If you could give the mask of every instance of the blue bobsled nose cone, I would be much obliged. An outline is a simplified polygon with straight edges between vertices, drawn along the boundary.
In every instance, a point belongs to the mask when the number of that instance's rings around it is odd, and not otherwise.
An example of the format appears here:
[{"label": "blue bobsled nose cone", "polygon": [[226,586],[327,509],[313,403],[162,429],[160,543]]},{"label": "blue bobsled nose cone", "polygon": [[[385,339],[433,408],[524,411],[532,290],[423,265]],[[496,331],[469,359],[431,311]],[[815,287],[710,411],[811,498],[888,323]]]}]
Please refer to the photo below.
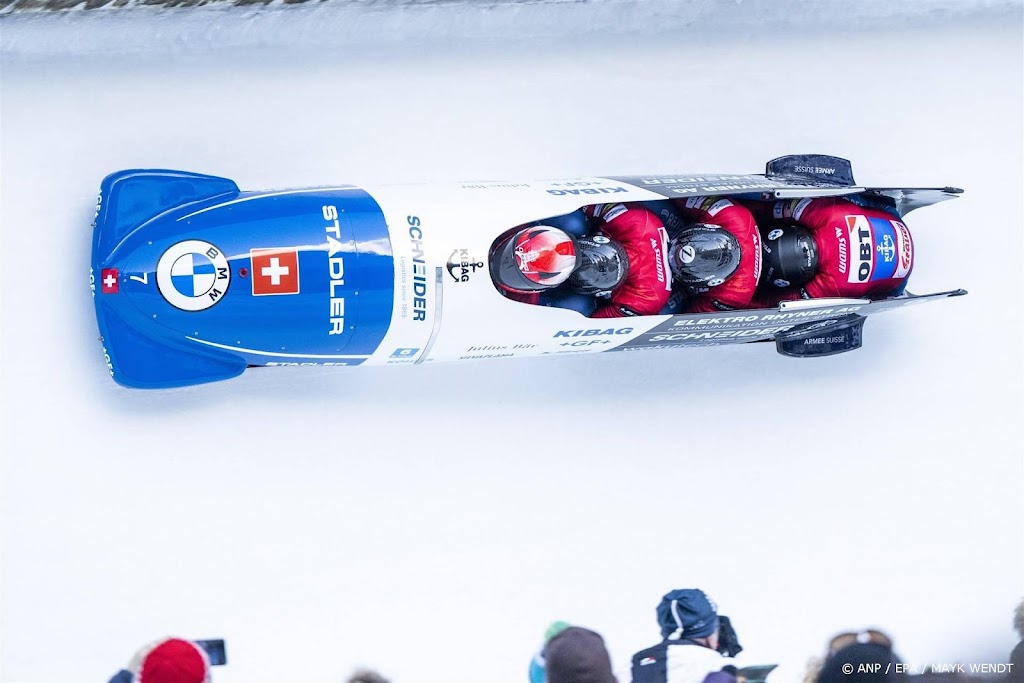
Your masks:
[{"label": "blue bobsled nose cone", "polygon": [[249,366],[310,365],[359,365],[372,355],[389,329],[394,308],[395,272],[388,228],[379,206],[365,191],[349,186],[241,193],[231,180],[171,171],[125,171],[105,179],[94,244],[94,274],[111,275],[117,289],[101,290],[95,302],[113,378],[132,387],[170,387],[212,381],[236,375]]},{"label": "blue bobsled nose cone", "polygon": [[[132,265],[138,241],[132,237],[167,210],[200,202],[237,195],[238,187],[229,179],[172,171],[150,170],[129,170],[110,175],[102,181],[94,226],[92,265],[92,286],[105,361],[112,377],[122,385],[138,388],[163,388],[218,380],[238,375],[245,369],[246,362],[224,353],[208,352],[197,354],[170,340],[163,340],[147,331],[159,316],[141,314],[133,293],[157,286],[154,269]],[[203,254],[189,253],[175,260],[170,269],[170,280],[174,290],[181,297],[193,298],[212,287],[217,275],[212,259]]]}]

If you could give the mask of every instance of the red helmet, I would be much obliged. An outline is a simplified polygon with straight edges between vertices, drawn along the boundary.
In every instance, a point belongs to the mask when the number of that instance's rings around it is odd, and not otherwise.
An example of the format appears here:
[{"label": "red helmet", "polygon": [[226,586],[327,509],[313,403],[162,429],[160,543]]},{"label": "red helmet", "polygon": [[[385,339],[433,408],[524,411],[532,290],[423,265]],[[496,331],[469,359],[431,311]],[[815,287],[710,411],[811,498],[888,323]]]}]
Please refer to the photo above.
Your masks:
[{"label": "red helmet", "polygon": [[555,287],[567,281],[577,265],[577,248],[572,238],[562,230],[548,226],[541,225],[526,228],[515,233],[498,245],[491,260],[492,277],[499,286],[515,291],[541,291]]}]

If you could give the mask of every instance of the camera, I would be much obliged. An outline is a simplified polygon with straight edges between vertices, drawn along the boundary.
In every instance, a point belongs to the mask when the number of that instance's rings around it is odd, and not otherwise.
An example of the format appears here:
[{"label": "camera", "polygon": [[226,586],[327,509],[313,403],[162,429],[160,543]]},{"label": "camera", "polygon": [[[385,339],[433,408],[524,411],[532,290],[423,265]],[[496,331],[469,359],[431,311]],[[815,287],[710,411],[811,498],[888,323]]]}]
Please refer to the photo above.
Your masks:
[{"label": "camera", "polygon": [[224,639],[210,639],[206,640],[194,640],[193,642],[205,651],[211,664],[215,666],[226,665],[227,661],[225,643]]}]

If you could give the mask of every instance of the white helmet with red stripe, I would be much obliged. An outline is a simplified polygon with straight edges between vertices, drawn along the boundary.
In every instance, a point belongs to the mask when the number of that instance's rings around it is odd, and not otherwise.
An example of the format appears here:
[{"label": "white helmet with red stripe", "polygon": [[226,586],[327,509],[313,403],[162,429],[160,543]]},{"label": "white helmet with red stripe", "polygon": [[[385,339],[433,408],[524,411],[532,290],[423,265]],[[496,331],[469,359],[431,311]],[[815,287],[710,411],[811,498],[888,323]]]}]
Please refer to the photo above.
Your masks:
[{"label": "white helmet with red stripe", "polygon": [[497,284],[509,290],[523,292],[543,291],[557,286],[567,281],[577,266],[578,258],[575,242],[566,232],[553,227],[541,225],[523,229],[511,235],[496,248],[491,264],[492,275]]}]

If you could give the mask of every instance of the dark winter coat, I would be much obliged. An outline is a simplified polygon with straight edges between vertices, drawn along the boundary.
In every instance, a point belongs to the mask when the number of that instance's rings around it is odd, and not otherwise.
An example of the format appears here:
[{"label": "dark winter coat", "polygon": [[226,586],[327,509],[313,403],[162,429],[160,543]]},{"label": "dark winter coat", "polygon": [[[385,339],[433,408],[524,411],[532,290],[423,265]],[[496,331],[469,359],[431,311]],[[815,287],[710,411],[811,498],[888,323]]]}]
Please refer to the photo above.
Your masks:
[{"label": "dark winter coat", "polygon": [[719,677],[710,678],[716,683],[734,681],[735,677],[730,673],[721,671],[726,667],[735,664],[734,660],[722,656],[719,652],[687,639],[666,639],[659,644],[637,652],[632,659],[632,683],[703,683],[710,674],[724,673]]},{"label": "dark winter coat", "polygon": [[1024,683],[1024,641],[1020,641],[1010,655],[1010,661],[1012,668],[1008,678],[1008,683]]}]

